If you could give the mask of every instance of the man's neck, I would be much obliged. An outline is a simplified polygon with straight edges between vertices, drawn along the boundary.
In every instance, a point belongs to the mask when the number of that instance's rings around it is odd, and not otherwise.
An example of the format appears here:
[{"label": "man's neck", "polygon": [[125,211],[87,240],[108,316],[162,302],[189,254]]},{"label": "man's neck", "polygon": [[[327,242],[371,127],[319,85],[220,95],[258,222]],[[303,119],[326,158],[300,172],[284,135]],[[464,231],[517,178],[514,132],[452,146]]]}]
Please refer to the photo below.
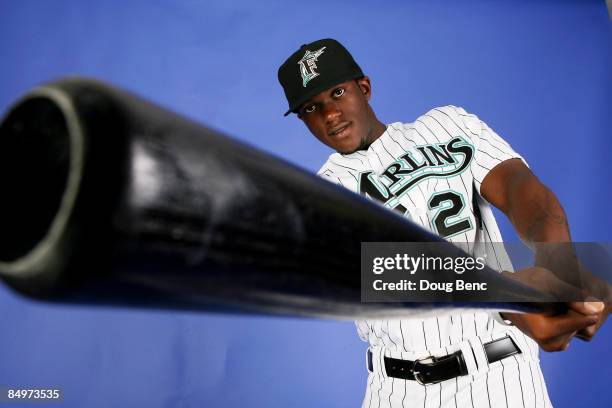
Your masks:
[{"label": "man's neck", "polygon": [[387,128],[387,127],[388,126],[381,122],[377,119],[376,118],[374,126],[370,133],[371,136],[368,139],[367,143],[363,146],[360,149],[366,150],[371,144],[383,135]]},{"label": "man's neck", "polygon": [[377,119],[376,122],[373,132],[374,136],[372,141],[374,141],[378,139],[387,129],[387,125],[381,122]]}]

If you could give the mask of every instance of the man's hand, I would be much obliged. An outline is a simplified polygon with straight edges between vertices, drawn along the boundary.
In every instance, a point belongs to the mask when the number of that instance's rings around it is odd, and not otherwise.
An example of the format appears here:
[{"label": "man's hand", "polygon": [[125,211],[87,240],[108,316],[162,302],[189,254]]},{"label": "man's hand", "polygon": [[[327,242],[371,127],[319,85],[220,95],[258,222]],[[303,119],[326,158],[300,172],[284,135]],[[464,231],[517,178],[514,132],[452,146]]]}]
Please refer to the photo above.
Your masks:
[{"label": "man's hand", "polygon": [[[581,287],[574,286],[561,279],[557,273],[553,273],[549,269],[541,267],[528,267],[514,273],[502,272],[504,276],[537,290],[554,296],[562,302],[568,302],[566,307],[573,308],[575,312],[585,314],[582,300],[592,304],[599,310],[597,322],[585,328],[578,330],[575,337],[585,341],[590,341],[605,322],[612,309],[612,286],[608,283],[585,269],[577,261],[569,262],[578,265],[572,269],[577,270],[574,281]],[[569,275],[568,273],[562,273],[561,277]],[[562,265],[556,270],[563,270]]]},{"label": "man's hand", "polygon": [[545,268],[539,267],[528,267],[513,273],[507,272],[501,272],[506,277],[512,279],[539,291],[552,295],[559,299],[576,300],[558,304],[566,310],[558,310],[554,313],[546,314],[519,314],[503,313],[504,318],[511,321],[520,329],[536,341],[546,351],[561,351],[567,348],[573,336],[585,341],[590,341],[607,318],[612,308],[612,304],[599,301],[579,301],[587,297],[585,290],[575,287],[558,278],[556,274]]},{"label": "man's hand", "polygon": [[525,274],[518,279],[531,286],[557,296],[561,299],[572,300],[586,299],[589,295],[604,302],[567,302],[567,311],[553,315],[531,314],[503,314],[520,329],[534,339],[545,351],[558,351],[566,349],[574,335],[583,340],[589,341],[605,321],[609,313],[612,294],[609,283],[595,278],[592,274],[580,272],[580,266],[570,245],[571,239],[567,220],[564,210],[553,192],[543,185],[521,160],[511,159],[503,162],[494,167],[483,180],[480,191],[484,198],[503,212],[509,218],[522,240],[535,251],[536,266],[544,268],[532,268],[531,274]]},{"label": "man's hand", "polygon": [[[586,341],[591,341],[594,336],[601,326],[604,324],[612,310],[612,303],[608,302],[595,302],[603,305],[603,310],[599,314],[599,318],[596,323],[589,326],[578,331],[575,336],[580,339]],[[588,303],[593,303],[592,301]]]},{"label": "man's hand", "polygon": [[[537,314],[531,314],[501,313],[502,318],[509,320],[518,328],[537,342],[542,349],[548,352],[559,351],[563,351],[567,349],[573,337],[578,333],[587,330],[597,325],[601,326],[604,310],[604,304],[601,302],[569,302],[567,311],[553,315]],[[591,332],[594,334],[595,330]]]}]

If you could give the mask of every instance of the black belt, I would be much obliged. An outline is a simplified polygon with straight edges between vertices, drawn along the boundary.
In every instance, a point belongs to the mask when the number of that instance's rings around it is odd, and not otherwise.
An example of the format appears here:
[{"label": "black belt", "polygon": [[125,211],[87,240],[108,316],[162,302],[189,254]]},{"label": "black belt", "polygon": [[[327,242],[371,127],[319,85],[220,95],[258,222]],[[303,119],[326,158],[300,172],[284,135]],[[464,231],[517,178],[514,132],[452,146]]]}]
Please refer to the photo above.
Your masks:
[{"label": "black belt", "polygon": [[[385,369],[387,376],[397,378],[417,381],[420,385],[429,384],[433,384],[460,376],[469,374],[461,349],[454,353],[441,357],[427,357],[413,361],[384,357]],[[483,344],[488,363],[494,363],[512,355],[521,353],[521,351],[510,337],[506,337]],[[368,349],[367,356],[368,370],[373,371],[372,358],[372,353]]]}]

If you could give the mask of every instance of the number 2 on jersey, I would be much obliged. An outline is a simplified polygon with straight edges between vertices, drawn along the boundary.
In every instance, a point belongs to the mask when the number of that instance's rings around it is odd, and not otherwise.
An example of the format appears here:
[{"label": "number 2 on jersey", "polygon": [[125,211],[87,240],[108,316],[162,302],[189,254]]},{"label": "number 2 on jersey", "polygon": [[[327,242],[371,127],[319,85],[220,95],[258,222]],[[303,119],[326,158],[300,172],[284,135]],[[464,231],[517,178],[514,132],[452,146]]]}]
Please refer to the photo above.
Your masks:
[{"label": "number 2 on jersey", "polygon": [[434,194],[428,202],[428,206],[430,210],[438,209],[435,215],[432,219],[433,226],[438,234],[444,238],[464,232],[472,228],[471,220],[467,217],[462,219],[456,219],[466,206],[462,196],[453,191],[446,191]]}]

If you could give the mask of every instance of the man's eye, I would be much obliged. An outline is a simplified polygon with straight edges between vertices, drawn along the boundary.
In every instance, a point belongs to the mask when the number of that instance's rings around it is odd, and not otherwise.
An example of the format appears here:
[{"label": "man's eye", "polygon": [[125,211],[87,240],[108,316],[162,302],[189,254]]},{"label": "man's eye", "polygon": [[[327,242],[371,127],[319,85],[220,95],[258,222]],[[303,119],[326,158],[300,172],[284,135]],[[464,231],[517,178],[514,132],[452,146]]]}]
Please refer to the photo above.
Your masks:
[{"label": "man's eye", "polygon": [[307,113],[312,113],[314,112],[316,108],[315,105],[309,105],[304,108],[304,112]]},{"label": "man's eye", "polygon": [[343,95],[345,92],[344,88],[338,88],[334,90],[333,95],[333,96],[337,98]]}]

